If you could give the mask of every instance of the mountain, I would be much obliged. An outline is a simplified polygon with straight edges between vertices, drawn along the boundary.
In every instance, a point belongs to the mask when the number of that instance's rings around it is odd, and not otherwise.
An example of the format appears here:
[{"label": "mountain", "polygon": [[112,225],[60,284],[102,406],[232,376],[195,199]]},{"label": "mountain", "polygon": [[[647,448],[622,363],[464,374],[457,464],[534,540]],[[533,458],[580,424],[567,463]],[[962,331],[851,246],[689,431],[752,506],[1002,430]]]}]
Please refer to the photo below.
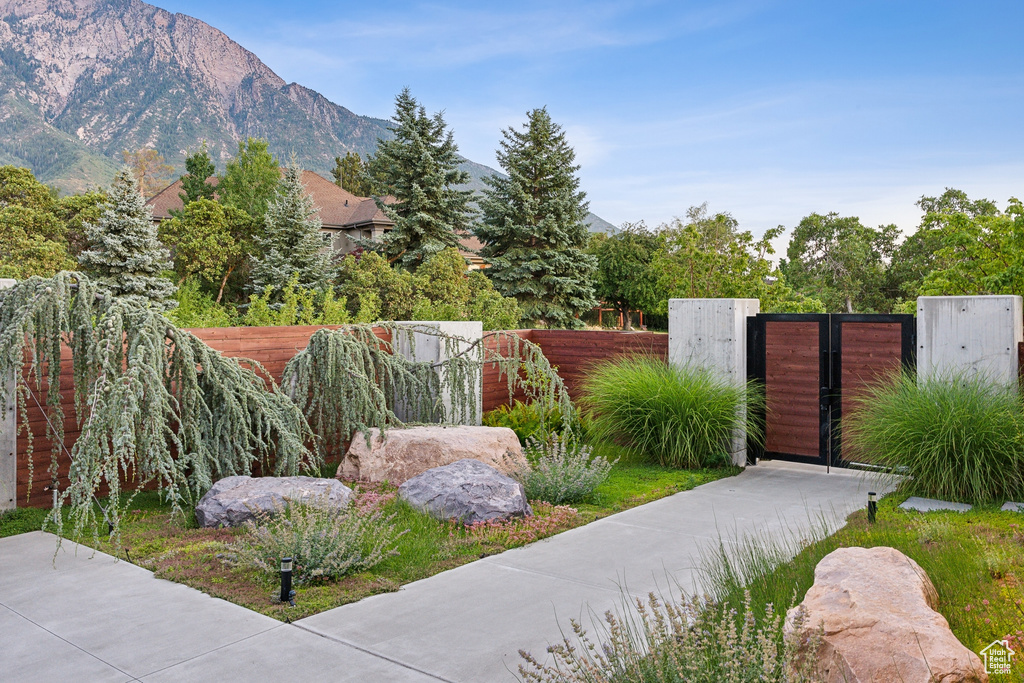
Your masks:
[{"label": "mountain", "polygon": [[[40,180],[73,193],[110,182],[124,149],[157,148],[177,173],[183,172],[186,153],[205,139],[212,157],[221,166],[237,151],[237,141],[249,136],[267,138],[271,149],[285,156],[294,153],[300,165],[326,176],[334,165],[334,157],[352,151],[365,155],[375,149],[378,138],[390,138],[389,121],[355,114],[313,90],[283,80],[252,53],[215,28],[195,18],[170,12],[137,0],[0,0],[0,163],[30,167]],[[494,169],[467,161],[464,167],[477,182]]]}]

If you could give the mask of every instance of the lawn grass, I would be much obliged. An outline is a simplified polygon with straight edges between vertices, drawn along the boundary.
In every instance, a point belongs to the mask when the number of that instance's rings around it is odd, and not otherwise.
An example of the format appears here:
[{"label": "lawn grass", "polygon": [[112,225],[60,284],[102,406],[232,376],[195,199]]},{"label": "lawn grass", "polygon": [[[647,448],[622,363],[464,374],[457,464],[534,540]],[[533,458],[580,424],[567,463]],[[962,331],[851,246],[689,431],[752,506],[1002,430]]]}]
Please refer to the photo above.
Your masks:
[{"label": "lawn grass", "polygon": [[[138,494],[122,524],[120,551],[106,539],[105,527],[97,545],[88,536],[83,542],[153,571],[159,577],[189,585],[215,597],[219,597],[282,620],[294,620],[379,593],[397,590],[403,584],[594,521],[599,518],[740,472],[739,468],[687,471],[622,462],[614,466],[607,480],[598,488],[590,503],[573,506],[555,506],[532,501],[535,517],[473,528],[435,520],[396,499],[386,503],[382,511],[395,514],[396,528],[410,530],[396,541],[398,553],[368,571],[349,575],[340,580],[319,585],[296,587],[296,608],[277,602],[278,578],[230,565],[231,545],[241,529],[194,529],[194,519],[172,518],[169,508],[152,492]],[[20,508],[0,516],[0,537],[39,529],[52,511],[45,509]],[[347,481],[357,493],[390,493],[391,487]]]},{"label": "lawn grass", "polygon": [[[722,572],[722,557],[705,558],[714,577],[712,590],[734,607],[742,605],[744,589],[750,591],[756,614],[768,603],[787,607],[801,600],[812,583],[815,565],[826,555],[839,547],[894,547],[916,561],[934,582],[939,598],[939,610],[947,619],[955,636],[975,653],[993,641],[1009,638],[1014,651],[1024,644],[1024,514],[999,511],[998,507],[978,508],[967,513],[947,512],[922,513],[898,509],[906,494],[888,496],[880,502],[876,524],[868,523],[865,510],[853,513],[839,532],[804,547],[793,560],[779,564],[770,561],[771,549],[740,553],[742,559],[730,561],[732,572]],[[992,681],[1024,680],[1024,667],[1017,662],[1015,676],[993,677]]]}]

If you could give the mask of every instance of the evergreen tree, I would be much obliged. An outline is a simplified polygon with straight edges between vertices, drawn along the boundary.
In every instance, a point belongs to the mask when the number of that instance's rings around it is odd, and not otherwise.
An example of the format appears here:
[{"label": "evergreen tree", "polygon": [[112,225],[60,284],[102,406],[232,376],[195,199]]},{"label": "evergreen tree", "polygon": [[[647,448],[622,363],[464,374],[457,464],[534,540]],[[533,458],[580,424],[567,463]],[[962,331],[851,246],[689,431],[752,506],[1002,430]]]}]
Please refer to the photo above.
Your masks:
[{"label": "evergreen tree", "polygon": [[470,175],[458,168],[457,148],[440,112],[430,117],[410,94],[407,88],[396,98],[395,139],[379,141],[377,151],[367,162],[368,175],[377,181],[376,193],[393,195],[398,202],[389,205],[378,199],[378,204],[395,223],[395,228],[383,237],[381,247],[391,261],[396,261],[413,271],[428,258],[450,247],[459,248],[458,233],[466,230],[471,213],[468,203],[472,192],[455,189],[457,185],[467,183]]},{"label": "evergreen tree", "polygon": [[187,173],[181,177],[183,191],[179,195],[185,206],[199,199],[214,200],[214,189],[206,180],[215,174],[215,167],[208,153],[205,140],[199,150],[187,156],[185,164]]},{"label": "evergreen tree", "polygon": [[161,272],[172,267],[168,250],[158,240],[156,227],[152,219],[150,207],[145,203],[131,169],[125,166],[116,175],[110,190],[109,203],[96,223],[84,225],[88,248],[79,254],[78,259],[82,269],[98,278],[113,294],[138,300],[142,303],[151,302],[163,308],[171,308],[174,304],[169,300],[175,289],[172,282],[160,276]]},{"label": "evergreen tree", "polygon": [[578,327],[582,325],[577,316],[597,305],[593,284],[597,260],[585,252],[590,237],[584,221],[588,206],[576,175],[579,166],[573,164],[575,155],[560,127],[553,123],[545,108],[530,111],[522,133],[511,128],[504,131],[497,157],[508,178],[493,176],[484,180],[489,186],[481,203],[483,222],[474,230],[484,244],[481,254],[490,265],[486,272],[502,295],[517,298],[523,310],[524,318],[555,327]]},{"label": "evergreen tree", "polygon": [[301,171],[293,162],[286,169],[275,197],[270,201],[265,216],[262,234],[257,235],[255,244],[258,255],[252,259],[252,290],[260,295],[269,287],[272,293],[271,300],[278,304],[281,294],[297,274],[295,286],[321,292],[328,286],[330,278],[330,251],[321,233],[321,222],[316,213],[313,202],[301,182]]},{"label": "evergreen tree", "polygon": [[244,211],[256,220],[262,222],[270,200],[274,198],[281,178],[279,161],[270,154],[267,140],[250,138],[240,141],[236,157],[227,163],[225,174],[221,178],[217,189],[221,203]]},{"label": "evergreen tree", "polygon": [[331,172],[337,185],[359,197],[366,197],[370,195],[371,191],[362,160],[359,154],[350,151],[346,153],[345,158],[335,156],[335,167]]}]

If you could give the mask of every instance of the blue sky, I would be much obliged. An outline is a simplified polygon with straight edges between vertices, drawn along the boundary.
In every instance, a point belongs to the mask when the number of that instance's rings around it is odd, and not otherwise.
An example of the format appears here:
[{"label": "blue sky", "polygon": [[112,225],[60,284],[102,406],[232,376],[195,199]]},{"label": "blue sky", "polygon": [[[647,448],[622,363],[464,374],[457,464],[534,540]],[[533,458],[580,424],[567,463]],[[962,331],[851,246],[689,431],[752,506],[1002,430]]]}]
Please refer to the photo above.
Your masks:
[{"label": "blue sky", "polygon": [[296,2],[287,6],[262,0],[208,2],[169,0],[156,4],[203,19],[247,47],[286,80],[300,82],[359,114],[390,118],[395,94],[405,86],[431,111],[443,110],[463,155],[492,166],[501,128],[521,125],[527,110],[543,105],[566,130],[582,167],[580,175],[594,212],[614,223],[644,220],[651,226],[685,214],[687,207],[707,201],[711,211],[729,211],[756,234],[776,225],[791,227],[812,211],[857,215],[868,225],[892,223],[912,232],[921,217],[914,201],[952,186],[998,202],[1024,194],[1024,45],[1020,39],[1024,2],[773,2],[769,1],[647,2]]}]

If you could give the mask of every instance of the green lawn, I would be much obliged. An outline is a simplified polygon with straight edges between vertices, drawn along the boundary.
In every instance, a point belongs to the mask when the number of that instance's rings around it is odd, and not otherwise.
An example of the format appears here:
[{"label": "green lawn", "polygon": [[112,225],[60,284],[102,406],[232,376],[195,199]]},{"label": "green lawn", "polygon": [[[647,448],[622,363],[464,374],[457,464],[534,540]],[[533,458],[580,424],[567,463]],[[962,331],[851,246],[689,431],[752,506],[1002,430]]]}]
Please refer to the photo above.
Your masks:
[{"label": "green lawn", "polygon": [[[152,491],[136,497],[122,527],[120,552],[105,539],[105,529],[96,547],[154,571],[157,576],[184,584],[282,620],[299,619],[373,594],[397,590],[400,585],[594,521],[599,518],[739,472],[738,468],[692,471],[681,471],[622,462],[616,465],[589,503],[572,506],[553,506],[533,501],[534,517],[471,530],[456,524],[439,522],[394,499],[384,504],[383,511],[396,514],[395,523],[399,530],[410,529],[397,542],[398,554],[371,569],[323,585],[297,587],[296,608],[289,608],[276,601],[277,576],[264,576],[255,571],[231,566],[227,560],[238,529],[194,529],[194,521],[171,517],[169,509]],[[20,508],[0,516],[0,537],[40,529],[51,510]],[[358,493],[389,494],[394,488],[350,483]],[[94,545],[88,537],[83,542]]]}]

